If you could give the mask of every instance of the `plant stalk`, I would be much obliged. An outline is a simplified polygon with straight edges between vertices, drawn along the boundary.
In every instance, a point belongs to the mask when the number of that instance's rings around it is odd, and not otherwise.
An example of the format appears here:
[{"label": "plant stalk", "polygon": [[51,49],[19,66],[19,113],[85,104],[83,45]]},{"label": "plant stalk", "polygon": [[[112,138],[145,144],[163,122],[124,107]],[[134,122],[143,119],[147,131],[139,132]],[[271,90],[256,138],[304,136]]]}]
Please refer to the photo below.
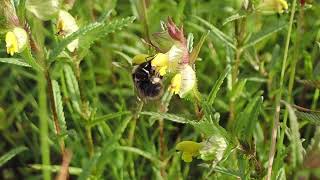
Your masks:
[{"label": "plant stalk", "polygon": [[272,175],[272,170],[274,158],[275,153],[276,149],[277,132],[279,125],[280,101],[282,97],[282,90],[284,82],[284,77],[287,63],[289,46],[290,44],[290,40],[293,22],[296,8],[296,0],[293,0],[290,18],[289,25],[289,27],[287,35],[285,47],[283,60],[281,73],[279,87],[279,92],[276,97],[276,102],[274,118],[274,122],[272,130],[271,141],[271,147],[269,152],[268,165],[267,177],[265,179],[270,180]]}]

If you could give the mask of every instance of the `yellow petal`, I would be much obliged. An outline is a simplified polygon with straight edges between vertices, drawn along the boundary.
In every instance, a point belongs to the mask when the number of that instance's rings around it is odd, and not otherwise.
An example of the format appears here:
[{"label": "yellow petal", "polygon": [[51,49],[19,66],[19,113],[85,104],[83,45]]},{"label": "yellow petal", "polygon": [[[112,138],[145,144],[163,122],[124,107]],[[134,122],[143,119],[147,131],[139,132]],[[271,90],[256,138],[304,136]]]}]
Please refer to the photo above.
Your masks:
[{"label": "yellow petal", "polygon": [[174,94],[178,94],[181,88],[182,77],[180,73],[177,74],[172,78],[170,88],[169,86],[169,91]]},{"label": "yellow petal", "polygon": [[182,160],[183,160],[188,163],[191,162],[192,162],[193,159],[191,154],[187,152],[183,152],[182,155]]},{"label": "yellow petal", "polygon": [[168,66],[168,57],[167,55],[162,53],[158,53],[155,57],[151,62],[151,65],[155,67],[159,67]]},{"label": "yellow petal", "polygon": [[5,39],[6,43],[7,53],[11,55],[11,56],[15,55],[13,54],[18,52],[18,42],[16,37],[14,33],[10,31],[6,33],[6,37]]},{"label": "yellow petal", "polygon": [[176,147],[176,149],[180,151],[187,152],[192,155],[197,155],[199,151],[202,146],[201,143],[199,143],[192,141],[183,141],[179,143],[178,143]]}]

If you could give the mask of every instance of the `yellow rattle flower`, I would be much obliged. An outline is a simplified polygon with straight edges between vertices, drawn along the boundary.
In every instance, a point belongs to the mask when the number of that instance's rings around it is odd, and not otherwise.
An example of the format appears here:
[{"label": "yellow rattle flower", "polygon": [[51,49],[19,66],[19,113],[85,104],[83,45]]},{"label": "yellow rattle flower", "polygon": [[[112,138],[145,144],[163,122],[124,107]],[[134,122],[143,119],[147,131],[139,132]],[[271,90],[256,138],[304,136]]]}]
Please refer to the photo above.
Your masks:
[{"label": "yellow rattle flower", "polygon": [[26,31],[24,29],[17,27],[15,27],[12,31],[8,31],[6,34],[5,41],[6,43],[7,53],[11,55],[12,56],[15,54],[13,53],[18,53],[22,52],[25,48],[28,40],[28,36]]},{"label": "yellow rattle flower", "polygon": [[182,153],[182,160],[184,160],[186,162],[192,162],[193,158],[194,157],[199,155],[199,151],[202,147],[202,145],[203,144],[192,141],[182,141],[176,145],[176,150],[181,151]]},{"label": "yellow rattle flower", "polygon": [[[57,23],[57,28],[58,34],[63,36],[66,37],[77,31],[79,28],[77,24],[76,25],[76,21],[71,14],[70,15],[67,11],[61,10],[59,12]],[[67,45],[67,49],[71,52],[74,52],[76,48],[78,48],[79,41],[80,40],[76,39]]]}]

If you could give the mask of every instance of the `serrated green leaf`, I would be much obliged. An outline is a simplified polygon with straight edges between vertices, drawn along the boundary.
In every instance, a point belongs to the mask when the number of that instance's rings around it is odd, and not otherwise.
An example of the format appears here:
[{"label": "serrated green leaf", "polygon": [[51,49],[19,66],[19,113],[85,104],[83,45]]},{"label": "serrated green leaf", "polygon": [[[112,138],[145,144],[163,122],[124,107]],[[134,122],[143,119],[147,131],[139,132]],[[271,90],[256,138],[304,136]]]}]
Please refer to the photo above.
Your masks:
[{"label": "serrated green leaf", "polygon": [[247,15],[241,15],[238,13],[236,14],[235,14],[225,19],[225,20],[222,25],[224,26],[225,25],[230,22],[240,19],[247,17],[245,16]]},{"label": "serrated green leaf", "polygon": [[81,42],[81,39],[80,42],[80,46],[81,44],[82,43],[89,43],[86,45],[90,46],[91,42],[92,43],[103,36],[107,35],[108,34],[117,30],[121,30],[122,28],[126,26],[130,23],[134,21],[135,17],[128,17],[118,20],[114,20],[108,23],[102,22],[95,22],[81,28],[77,31],[73,33],[69,36],[65,38],[58,44],[57,45],[50,54],[49,58],[51,62],[52,61],[55,60],[58,55],[67,47],[67,45],[73,41],[78,38],[84,38],[87,36],[91,36],[85,41],[89,41],[90,42]]},{"label": "serrated green leaf", "polygon": [[296,111],[296,114],[299,119],[307,120],[308,121],[313,124],[320,125],[320,113],[318,112],[308,112]]},{"label": "serrated green leaf", "polygon": [[72,105],[74,110],[79,113],[81,112],[81,108],[80,108],[81,103],[79,87],[78,82],[71,67],[69,67],[71,66],[66,64],[64,67],[64,71],[65,79],[69,97],[71,99]]},{"label": "serrated green leaf", "polygon": [[183,123],[183,124],[191,122],[191,121],[185,118],[172,114],[166,113],[150,112],[142,112],[139,114],[143,115],[147,115],[151,116],[155,118],[161,118],[172,121],[178,123]]},{"label": "serrated green leaf", "polygon": [[319,89],[320,89],[320,80],[299,80],[297,81],[307,86],[313,87]]},{"label": "serrated green leaf", "polygon": [[23,61],[22,59],[14,58],[0,58],[0,62],[5,63],[12,64],[25,67],[32,67],[27,63],[23,62]]},{"label": "serrated green leaf", "polygon": [[63,107],[63,103],[61,95],[60,87],[57,81],[56,80],[52,80],[52,84],[54,99],[58,117],[60,127],[62,131],[62,132],[66,132],[67,130],[65,118],[64,113]]},{"label": "serrated green leaf", "polygon": [[289,113],[290,126],[291,132],[291,139],[290,139],[292,143],[291,144],[292,149],[291,158],[292,163],[293,167],[297,167],[298,166],[302,163],[303,159],[303,148],[301,138],[300,140],[299,124],[297,120],[297,117],[293,108],[287,103],[285,103]]},{"label": "serrated green leaf", "polygon": [[27,148],[24,146],[19,146],[21,147],[17,147],[11,150],[5,154],[0,157],[0,167],[2,166],[11,159],[18,154],[28,149],[29,148]]}]

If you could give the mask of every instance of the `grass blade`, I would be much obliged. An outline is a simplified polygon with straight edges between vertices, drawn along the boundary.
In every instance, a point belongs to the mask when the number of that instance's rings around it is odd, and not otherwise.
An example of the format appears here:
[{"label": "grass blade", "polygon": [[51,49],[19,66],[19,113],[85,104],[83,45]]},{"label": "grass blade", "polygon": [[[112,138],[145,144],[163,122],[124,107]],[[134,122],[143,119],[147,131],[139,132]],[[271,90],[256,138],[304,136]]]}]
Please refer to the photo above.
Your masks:
[{"label": "grass blade", "polygon": [[29,148],[24,147],[26,146],[21,146],[16,148],[15,148],[11,150],[5,154],[0,157],[0,167],[2,166],[8,161],[18,154],[28,149]]}]

